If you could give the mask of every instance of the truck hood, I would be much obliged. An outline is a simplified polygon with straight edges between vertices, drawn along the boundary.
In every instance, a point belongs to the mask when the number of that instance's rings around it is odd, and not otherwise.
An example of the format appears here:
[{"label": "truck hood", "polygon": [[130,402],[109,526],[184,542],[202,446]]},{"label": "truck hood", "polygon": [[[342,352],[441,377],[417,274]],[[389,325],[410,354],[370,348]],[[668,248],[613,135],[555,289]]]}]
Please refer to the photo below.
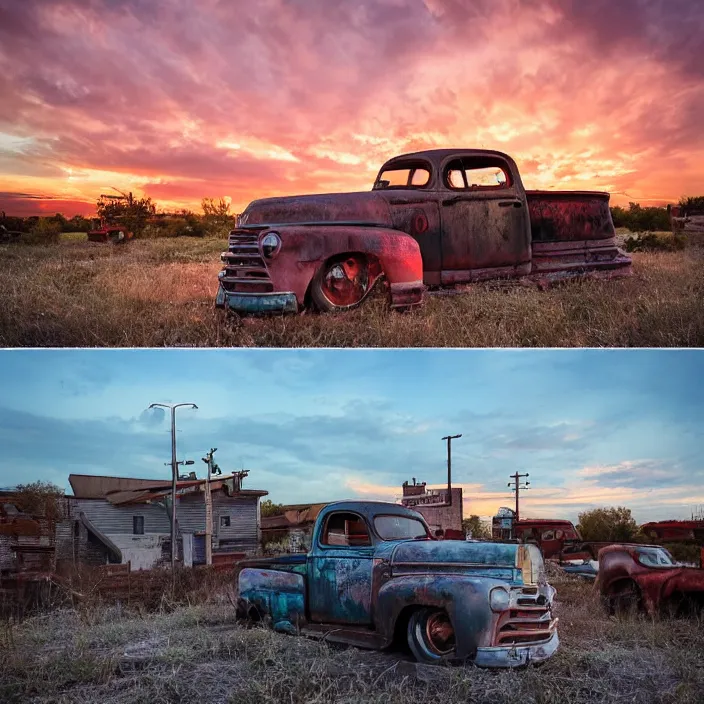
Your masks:
[{"label": "truck hood", "polygon": [[250,203],[240,216],[239,226],[264,225],[339,223],[363,225],[373,225],[387,227],[392,225],[391,217],[388,205],[384,197],[377,193],[367,192],[344,193],[282,197],[259,199]]},{"label": "truck hood", "polygon": [[390,560],[392,571],[396,573],[408,571],[457,572],[476,572],[512,581],[517,577],[516,555],[518,546],[513,544],[472,542],[449,540],[445,541],[411,541],[400,543],[393,549]]}]

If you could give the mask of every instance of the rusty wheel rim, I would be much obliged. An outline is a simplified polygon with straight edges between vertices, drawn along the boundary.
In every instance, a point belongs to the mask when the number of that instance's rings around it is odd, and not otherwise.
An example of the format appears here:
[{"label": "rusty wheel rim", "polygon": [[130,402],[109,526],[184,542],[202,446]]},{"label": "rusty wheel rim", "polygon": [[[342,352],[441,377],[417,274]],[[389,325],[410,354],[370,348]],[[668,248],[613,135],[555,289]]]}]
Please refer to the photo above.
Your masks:
[{"label": "rusty wheel rim", "polygon": [[425,628],[426,641],[430,649],[438,655],[446,655],[452,652],[455,647],[455,637],[454,630],[448,616],[443,612],[436,612],[427,617]]},{"label": "rusty wheel rim", "polygon": [[349,307],[360,303],[369,290],[369,274],[366,261],[361,257],[353,255],[342,260],[334,262],[327,266],[322,279],[322,290],[329,302],[338,307]]}]

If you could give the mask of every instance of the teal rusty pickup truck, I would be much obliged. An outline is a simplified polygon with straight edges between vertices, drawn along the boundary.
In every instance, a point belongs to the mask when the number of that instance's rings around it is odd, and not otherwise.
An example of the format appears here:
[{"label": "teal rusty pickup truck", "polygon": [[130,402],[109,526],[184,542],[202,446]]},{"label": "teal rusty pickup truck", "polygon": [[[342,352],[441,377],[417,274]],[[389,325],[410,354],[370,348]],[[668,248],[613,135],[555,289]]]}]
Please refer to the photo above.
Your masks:
[{"label": "teal rusty pickup truck", "polygon": [[310,553],[251,559],[240,564],[237,616],[244,621],[269,623],[277,632],[323,637],[329,641],[376,649],[407,645],[417,660],[424,663],[471,662],[483,667],[514,667],[544,661],[554,654],[558,646],[557,619],[551,614],[555,590],[546,581],[543,559],[537,546],[512,543],[435,540],[421,514],[397,504],[369,501],[345,501],[327,505],[320,513],[314,528]]}]

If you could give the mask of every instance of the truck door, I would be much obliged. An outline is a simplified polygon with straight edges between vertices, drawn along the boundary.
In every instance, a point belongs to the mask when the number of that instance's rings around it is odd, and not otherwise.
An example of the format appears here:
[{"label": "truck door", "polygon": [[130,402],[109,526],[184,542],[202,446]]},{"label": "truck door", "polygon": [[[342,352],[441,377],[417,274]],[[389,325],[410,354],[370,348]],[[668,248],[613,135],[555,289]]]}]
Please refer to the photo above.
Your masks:
[{"label": "truck door", "polygon": [[477,280],[503,274],[510,275],[529,273],[531,260],[530,223],[524,189],[508,163],[498,156],[455,157],[446,163],[441,174],[441,187],[444,191],[441,201],[443,283]]},{"label": "truck door", "polygon": [[308,602],[311,621],[321,623],[334,623],[356,625],[367,625],[371,623],[371,608],[373,548],[368,527],[362,516],[348,511],[336,511],[326,517],[317,542],[312,548],[308,569]]}]

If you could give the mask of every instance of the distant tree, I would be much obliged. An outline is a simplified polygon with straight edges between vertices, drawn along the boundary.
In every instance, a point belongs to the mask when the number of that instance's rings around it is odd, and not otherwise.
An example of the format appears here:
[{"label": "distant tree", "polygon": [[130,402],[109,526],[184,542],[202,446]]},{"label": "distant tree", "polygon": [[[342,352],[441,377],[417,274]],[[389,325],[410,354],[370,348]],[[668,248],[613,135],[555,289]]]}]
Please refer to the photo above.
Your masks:
[{"label": "distant tree", "polygon": [[704,196],[697,196],[695,197],[682,197],[679,202],[679,205],[682,207],[692,211],[700,211],[704,210]]},{"label": "distant tree", "polygon": [[66,227],[68,228],[64,231],[71,232],[89,232],[92,228],[92,224],[91,220],[80,215],[75,215],[67,221]]},{"label": "distant tree", "polygon": [[203,218],[206,227],[210,234],[218,236],[225,235],[234,225],[235,221],[235,217],[230,211],[230,203],[221,198],[217,202],[212,198],[203,198],[201,202],[201,207],[203,211]]},{"label": "distant tree", "polygon": [[583,539],[590,541],[623,541],[627,542],[634,541],[639,532],[637,523],[632,517],[630,509],[623,507],[611,507],[594,509],[579,514],[577,527]]},{"label": "distant tree", "polygon": [[109,223],[118,223],[124,226],[136,235],[141,234],[148,221],[156,212],[156,206],[149,197],[137,199],[130,192],[124,199],[102,198],[97,201],[96,208],[98,216]]},{"label": "distant tree", "polygon": [[57,520],[60,516],[59,499],[65,494],[61,488],[49,482],[37,481],[31,483],[17,485],[15,489],[15,495],[12,499],[17,508],[30,515],[37,517],[42,517],[52,520]]},{"label": "distant tree", "polygon": [[274,504],[270,499],[266,499],[268,500],[261,501],[260,506],[261,517],[268,517],[275,516],[283,514],[283,506],[280,504]]},{"label": "distant tree", "polygon": [[468,535],[471,531],[472,538],[479,539],[486,539],[491,538],[491,531],[488,525],[484,522],[481,519],[478,515],[473,514],[462,521],[462,528]]}]

